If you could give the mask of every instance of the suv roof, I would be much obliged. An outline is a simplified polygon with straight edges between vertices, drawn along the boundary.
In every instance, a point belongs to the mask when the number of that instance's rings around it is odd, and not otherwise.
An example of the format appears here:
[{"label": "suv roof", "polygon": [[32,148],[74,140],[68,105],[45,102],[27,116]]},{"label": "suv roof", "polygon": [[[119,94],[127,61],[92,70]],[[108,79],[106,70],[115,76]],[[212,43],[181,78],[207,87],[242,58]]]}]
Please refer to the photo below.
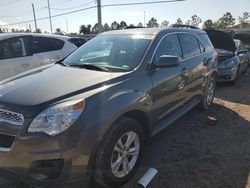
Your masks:
[{"label": "suv roof", "polygon": [[71,37],[66,36],[63,36],[51,34],[33,33],[2,33],[4,34],[0,34],[0,40],[2,40],[14,37],[29,36],[45,37],[54,38],[60,39],[65,41],[66,40],[67,40]]},{"label": "suv roof", "polygon": [[122,34],[126,35],[133,34],[150,35],[156,35],[161,32],[179,32],[183,32],[200,33],[205,33],[205,32],[199,29],[185,28],[133,28],[135,29],[130,29],[118,30],[105,32],[100,35],[118,34]]}]

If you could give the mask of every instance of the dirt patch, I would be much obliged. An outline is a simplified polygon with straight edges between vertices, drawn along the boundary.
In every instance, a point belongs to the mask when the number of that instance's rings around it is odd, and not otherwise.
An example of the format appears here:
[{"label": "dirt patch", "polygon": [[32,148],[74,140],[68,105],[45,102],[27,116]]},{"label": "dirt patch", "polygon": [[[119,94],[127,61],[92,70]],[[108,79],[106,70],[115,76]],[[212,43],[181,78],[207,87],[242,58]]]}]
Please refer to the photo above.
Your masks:
[{"label": "dirt patch", "polygon": [[[122,188],[137,188],[136,183],[143,174],[151,167],[156,168],[159,172],[150,184],[149,188],[250,188],[250,128],[250,72],[241,77],[239,83],[235,86],[228,84],[219,84],[216,96],[215,103],[209,111],[204,112],[195,108],[164,131],[148,141],[144,153],[140,166],[131,180]],[[26,188],[27,186],[0,173],[0,187],[17,187]]]},{"label": "dirt patch", "polygon": [[239,83],[235,86],[228,84],[219,84],[216,96],[215,103],[209,111],[203,112],[197,109],[193,109],[167,129],[148,142],[140,167],[133,178],[124,188],[134,188],[136,183],[141,176],[145,173],[148,168],[153,167],[157,169],[159,173],[151,183],[150,188],[246,188],[250,188],[250,130],[250,75],[247,73],[241,77]]}]

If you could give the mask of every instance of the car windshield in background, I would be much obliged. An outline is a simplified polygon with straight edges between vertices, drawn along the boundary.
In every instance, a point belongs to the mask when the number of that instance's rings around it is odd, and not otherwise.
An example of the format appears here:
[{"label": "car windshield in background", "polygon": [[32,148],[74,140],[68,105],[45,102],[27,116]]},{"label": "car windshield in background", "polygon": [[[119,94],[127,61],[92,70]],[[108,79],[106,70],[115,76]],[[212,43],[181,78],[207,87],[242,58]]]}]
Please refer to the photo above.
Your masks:
[{"label": "car windshield in background", "polygon": [[111,72],[124,72],[133,70],[141,61],[151,41],[152,40],[150,36],[140,35],[101,35],[91,40],[81,47],[70,56],[64,60],[64,64],[70,66],[75,66],[79,67],[88,68],[83,65],[89,65],[103,68]]}]

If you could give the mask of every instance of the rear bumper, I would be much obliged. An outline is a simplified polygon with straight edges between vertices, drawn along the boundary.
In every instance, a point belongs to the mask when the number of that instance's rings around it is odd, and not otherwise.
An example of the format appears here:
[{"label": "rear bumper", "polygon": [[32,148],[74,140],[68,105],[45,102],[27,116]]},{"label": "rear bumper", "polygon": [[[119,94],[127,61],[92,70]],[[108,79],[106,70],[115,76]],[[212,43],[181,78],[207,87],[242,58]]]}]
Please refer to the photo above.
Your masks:
[{"label": "rear bumper", "polygon": [[232,81],[235,80],[237,73],[237,67],[234,67],[230,68],[225,68],[221,69],[223,68],[220,69],[219,67],[218,72],[218,76],[217,81],[220,82]]}]

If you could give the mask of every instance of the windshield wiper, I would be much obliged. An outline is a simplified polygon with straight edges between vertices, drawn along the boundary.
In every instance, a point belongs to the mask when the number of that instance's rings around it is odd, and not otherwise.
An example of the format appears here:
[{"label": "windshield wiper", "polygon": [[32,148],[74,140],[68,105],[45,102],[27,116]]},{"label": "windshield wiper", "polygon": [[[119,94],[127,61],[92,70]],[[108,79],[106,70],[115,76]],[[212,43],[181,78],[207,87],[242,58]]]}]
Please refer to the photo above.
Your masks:
[{"label": "windshield wiper", "polygon": [[109,69],[99,66],[95,64],[71,64],[67,66],[74,67],[83,68],[91,70],[101,71],[110,72]]}]

